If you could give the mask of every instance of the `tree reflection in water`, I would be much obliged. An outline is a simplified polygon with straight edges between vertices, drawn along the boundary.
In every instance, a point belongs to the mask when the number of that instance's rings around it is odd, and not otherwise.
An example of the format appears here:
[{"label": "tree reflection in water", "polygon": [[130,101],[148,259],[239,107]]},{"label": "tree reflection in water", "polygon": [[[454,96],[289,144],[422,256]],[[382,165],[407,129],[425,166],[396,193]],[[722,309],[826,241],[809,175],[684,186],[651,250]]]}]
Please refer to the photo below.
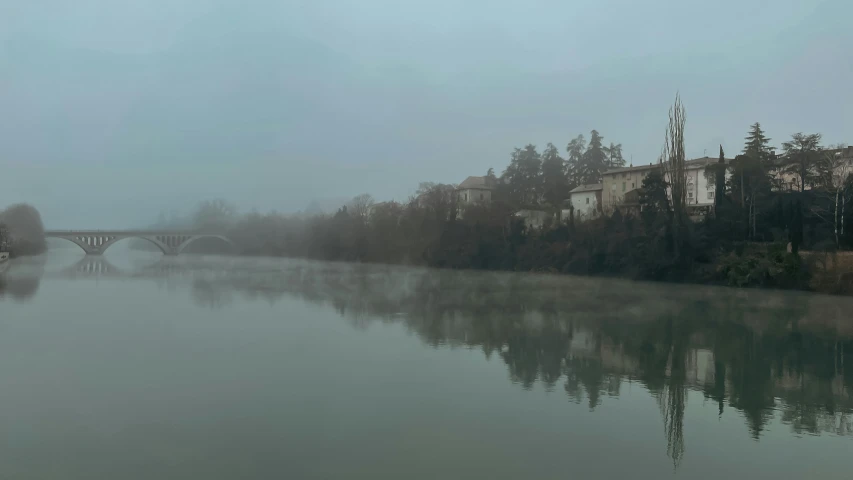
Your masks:
[{"label": "tree reflection in water", "polygon": [[272,276],[235,275],[216,283],[220,291],[237,290],[298,297],[313,303],[329,305],[360,329],[375,321],[402,324],[430,346],[463,346],[481,349],[488,359],[497,357],[507,366],[510,381],[530,390],[538,383],[551,392],[561,382],[570,400],[596,410],[605,396],[618,396],[623,382],[639,381],[656,399],[661,409],[668,453],[677,467],[684,453],[684,414],[690,391],[697,391],[716,404],[720,417],[728,406],[742,412],[752,436],[759,440],[767,423],[775,417],[798,433],[850,433],[850,414],[853,404],[849,394],[853,375],[843,367],[850,362],[852,330],[843,313],[853,307],[852,299],[785,292],[752,291],[549,276],[424,270],[390,267],[300,262]]},{"label": "tree reflection in water", "polygon": [[15,264],[6,264],[0,273],[0,301],[7,297],[17,301],[24,302],[33,298],[36,294],[40,286],[40,280],[43,273],[44,265],[44,260],[38,257],[28,258],[11,260]]},{"label": "tree reflection in water", "polygon": [[730,407],[743,414],[752,437],[760,439],[769,421],[777,419],[797,433],[848,435],[851,430],[850,415],[853,405],[849,394],[853,375],[846,367],[853,359],[853,327],[845,313],[853,310],[853,299],[786,292],[753,291],[556,276],[410,269],[401,267],[302,262],[293,261],[274,266],[240,265],[200,271],[189,265],[189,275],[170,268],[169,274],[190,277],[196,303],[213,309],[227,306],[235,293],[273,303],[284,295],[331,307],[359,329],[377,321],[402,325],[430,346],[479,348],[488,359],[499,358],[507,367],[510,381],[528,390],[539,384],[553,392],[561,382],[569,400],[599,409],[604,397],[619,397],[624,382],[638,382],[658,401],[669,455],[677,467],[685,452],[685,409],[692,390],[715,404],[719,417]]}]

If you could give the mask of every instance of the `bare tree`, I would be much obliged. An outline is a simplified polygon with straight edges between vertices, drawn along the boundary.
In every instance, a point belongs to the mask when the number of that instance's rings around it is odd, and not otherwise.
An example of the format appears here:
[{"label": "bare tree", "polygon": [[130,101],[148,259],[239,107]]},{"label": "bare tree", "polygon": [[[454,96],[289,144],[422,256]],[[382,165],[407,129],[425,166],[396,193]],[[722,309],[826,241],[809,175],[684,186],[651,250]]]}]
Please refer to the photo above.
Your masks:
[{"label": "bare tree", "polygon": [[840,246],[840,239],[844,234],[844,220],[845,206],[847,202],[847,188],[850,184],[849,180],[853,171],[853,165],[850,158],[845,158],[832,152],[823,152],[820,169],[826,179],[827,189],[834,197],[833,225],[836,247]]},{"label": "bare tree", "polygon": [[360,219],[365,222],[368,216],[371,206],[375,203],[373,197],[369,194],[364,193],[353,198],[348,205],[348,212],[354,217]]},{"label": "bare tree", "polygon": [[192,222],[195,228],[199,230],[218,230],[230,227],[236,219],[237,211],[234,205],[222,199],[216,199],[203,202],[198,206],[192,216]]},{"label": "bare tree", "polygon": [[662,151],[660,161],[666,174],[666,179],[670,186],[671,208],[671,223],[674,247],[678,256],[686,238],[687,220],[686,202],[687,180],[685,161],[684,132],[686,117],[686,112],[678,93],[673,104],[669,111],[669,122],[665,137],[665,144]]}]

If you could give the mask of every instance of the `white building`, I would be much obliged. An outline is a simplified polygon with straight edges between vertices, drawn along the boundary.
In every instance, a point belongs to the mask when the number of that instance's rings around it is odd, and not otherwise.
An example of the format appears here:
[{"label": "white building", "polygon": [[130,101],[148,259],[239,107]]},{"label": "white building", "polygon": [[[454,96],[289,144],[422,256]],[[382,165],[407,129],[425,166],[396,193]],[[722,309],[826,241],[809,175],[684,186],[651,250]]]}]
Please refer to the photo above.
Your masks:
[{"label": "white building", "polygon": [[[575,218],[580,221],[596,217],[601,211],[602,184],[597,184],[581,185],[570,191],[570,196],[571,204],[574,209]],[[569,212],[564,211],[564,216]]]},{"label": "white building", "polygon": [[469,176],[456,188],[458,200],[461,206],[479,203],[487,203],[491,201],[492,190],[496,187],[496,178],[487,176]]},{"label": "white building", "polygon": [[[713,181],[709,182],[709,178],[705,173],[708,166],[717,163],[719,159],[708,157],[685,161],[687,181],[686,182],[686,195],[687,205],[706,206],[711,206],[714,204],[715,192],[715,187]],[[730,178],[730,173],[726,171],[726,178]],[[727,164],[730,161],[726,160]]]}]

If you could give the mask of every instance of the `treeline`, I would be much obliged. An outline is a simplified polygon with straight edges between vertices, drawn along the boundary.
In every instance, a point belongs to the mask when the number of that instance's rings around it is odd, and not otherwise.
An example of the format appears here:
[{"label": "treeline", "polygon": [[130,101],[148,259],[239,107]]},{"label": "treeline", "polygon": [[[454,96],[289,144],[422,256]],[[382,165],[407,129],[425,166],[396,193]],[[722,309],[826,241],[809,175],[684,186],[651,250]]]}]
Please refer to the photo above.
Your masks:
[{"label": "treeline", "polygon": [[[566,158],[562,157],[558,148],[550,142],[542,152],[538,152],[535,145],[529,144],[523,148],[516,148],[513,152],[509,163],[502,175],[499,187],[504,200],[519,208],[538,208],[550,211],[558,215],[571,190],[580,185],[599,183],[604,172],[610,169],[625,166],[621,144],[604,145],[604,139],[597,130],[591,130],[589,144],[583,135],[579,135],[570,141],[566,148]],[[491,169],[487,175],[492,175]]]},{"label": "treeline", "polygon": [[[697,221],[686,200],[685,109],[678,97],[670,112],[659,168],[646,177],[639,191],[640,211],[619,210],[584,223],[558,216],[573,185],[600,182],[602,171],[625,164],[619,144],[605,147],[601,136],[593,130],[589,144],[580,136],[568,144],[566,160],[552,143],[540,154],[532,144],[515,150],[499,179],[490,171],[496,185],[490,202],[460,207],[453,185],[424,183],[407,202],[376,202],[368,194],[358,196],[332,215],[237,214],[225,201],[206,202],[188,219],[192,228],[227,231],[247,254],[287,256],[329,260],[408,264],[450,268],[540,271],[593,275],[612,275],[630,278],[808,289],[813,268],[797,254],[799,249],[836,250],[853,244],[853,234],[849,230],[851,178],[843,161],[832,150],[821,148],[819,134],[796,134],[783,145],[783,155],[776,156],[758,122],[750,128],[742,153],[728,163],[721,148],[719,162],[708,167],[705,175],[716,188],[714,213]],[[516,213],[526,207],[552,212],[543,228],[531,228]]]}]

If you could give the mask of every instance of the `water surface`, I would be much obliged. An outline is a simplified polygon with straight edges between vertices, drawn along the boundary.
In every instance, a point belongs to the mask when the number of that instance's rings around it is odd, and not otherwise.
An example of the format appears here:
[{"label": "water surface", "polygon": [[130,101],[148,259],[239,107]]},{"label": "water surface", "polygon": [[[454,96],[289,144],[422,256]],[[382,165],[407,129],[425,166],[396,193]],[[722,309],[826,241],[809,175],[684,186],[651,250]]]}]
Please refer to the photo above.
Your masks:
[{"label": "water surface", "polygon": [[42,258],[14,262],[0,279],[0,479],[116,479],[355,478],[374,479],[663,478],[853,478],[849,459],[853,376],[853,305],[850,299],[786,292],[750,291],[539,275],[449,271],[258,258],[124,254],[89,258],[68,251],[55,251]]}]

